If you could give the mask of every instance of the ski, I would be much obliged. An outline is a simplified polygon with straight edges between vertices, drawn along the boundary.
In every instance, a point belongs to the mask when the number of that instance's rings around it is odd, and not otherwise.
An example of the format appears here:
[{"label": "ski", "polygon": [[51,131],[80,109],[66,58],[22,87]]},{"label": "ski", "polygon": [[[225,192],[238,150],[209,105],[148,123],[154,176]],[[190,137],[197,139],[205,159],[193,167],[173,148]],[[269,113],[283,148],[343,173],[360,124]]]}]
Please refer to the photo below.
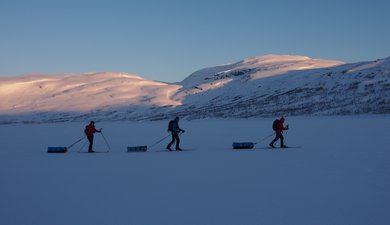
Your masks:
[{"label": "ski", "polygon": [[272,149],[270,150],[275,149],[285,150],[289,149],[302,148],[301,146],[291,146],[283,148],[279,147],[273,147],[275,148],[269,147],[264,147],[254,148],[257,149]]},{"label": "ski", "polygon": [[195,151],[195,149],[189,149],[175,150],[171,150],[171,151],[166,149],[164,150],[156,150],[156,152],[175,152],[190,151]]},{"label": "ski", "polygon": [[81,153],[91,154],[98,153],[109,153],[109,151],[95,151],[93,152],[78,152]]}]

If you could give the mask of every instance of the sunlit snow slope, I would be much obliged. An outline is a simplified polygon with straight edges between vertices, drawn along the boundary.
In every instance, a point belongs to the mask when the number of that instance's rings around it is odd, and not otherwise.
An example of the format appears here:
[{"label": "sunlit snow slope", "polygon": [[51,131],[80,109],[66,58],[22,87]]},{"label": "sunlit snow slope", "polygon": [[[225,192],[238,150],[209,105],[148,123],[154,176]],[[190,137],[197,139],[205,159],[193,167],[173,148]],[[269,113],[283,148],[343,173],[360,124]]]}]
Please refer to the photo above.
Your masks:
[{"label": "sunlit snow slope", "polygon": [[169,85],[165,83],[147,80],[137,76],[123,73],[92,73],[89,74],[49,75],[33,75],[14,78],[0,78],[0,94],[1,98],[0,107],[0,112],[4,114],[10,114],[32,112],[88,112],[92,110],[105,109],[112,107],[125,106],[139,106],[143,107],[158,106],[178,106],[180,102],[175,101],[170,98],[171,93],[175,92],[180,86],[176,85]]},{"label": "sunlit snow slope", "polygon": [[193,118],[212,117],[234,117],[241,118],[246,117],[288,115],[336,115],[378,113],[390,113],[390,58],[367,62],[347,64],[337,61],[314,59],[302,56],[274,55],[268,55],[259,57],[249,58],[236,63],[213,67],[200,70],[192,74],[181,83],[184,87],[174,96],[184,104],[176,108],[179,114]]},{"label": "sunlit snow slope", "polygon": [[177,115],[188,119],[211,118],[239,118],[287,115],[340,115],[363,114],[390,114],[390,58],[368,62],[348,63],[330,60],[314,59],[303,56],[277,55],[266,55],[247,59],[234,63],[206,68],[193,73],[181,82],[171,84],[143,79],[134,75],[122,73],[98,73],[55,75],[33,75],[9,78],[0,78],[0,123],[25,122],[43,122],[82,121],[89,119],[110,121],[131,120],[157,120],[166,119]]}]

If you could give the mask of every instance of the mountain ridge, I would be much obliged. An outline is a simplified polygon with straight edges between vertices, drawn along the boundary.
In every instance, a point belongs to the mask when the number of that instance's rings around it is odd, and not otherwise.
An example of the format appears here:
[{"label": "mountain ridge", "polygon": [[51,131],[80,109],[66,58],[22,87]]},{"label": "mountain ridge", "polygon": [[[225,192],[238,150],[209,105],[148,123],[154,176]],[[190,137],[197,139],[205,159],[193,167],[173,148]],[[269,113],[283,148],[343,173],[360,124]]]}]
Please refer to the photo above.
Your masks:
[{"label": "mountain ridge", "polygon": [[247,58],[237,62],[205,68],[194,72],[182,81],[177,83],[170,83],[148,80],[134,74],[108,72],[100,73],[69,74],[53,76],[49,75],[35,75],[12,78],[0,78],[0,96],[3,100],[0,104],[0,122],[42,122],[77,121],[92,118],[96,120],[153,120],[166,119],[176,115],[190,119],[215,117],[220,118],[239,118],[276,116],[281,114],[288,115],[343,115],[376,113],[385,114],[390,113],[390,57],[367,62],[348,63],[332,60],[313,59],[305,56],[271,55]]}]

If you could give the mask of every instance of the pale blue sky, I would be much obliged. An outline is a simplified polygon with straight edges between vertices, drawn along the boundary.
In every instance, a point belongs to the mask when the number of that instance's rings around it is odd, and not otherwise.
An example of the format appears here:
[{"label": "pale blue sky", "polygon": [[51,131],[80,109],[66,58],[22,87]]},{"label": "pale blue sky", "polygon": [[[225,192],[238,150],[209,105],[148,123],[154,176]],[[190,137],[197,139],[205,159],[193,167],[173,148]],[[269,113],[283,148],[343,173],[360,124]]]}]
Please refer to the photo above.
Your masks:
[{"label": "pale blue sky", "polygon": [[316,58],[333,59],[351,62],[373,60],[390,56],[390,1],[382,0],[328,0],[324,1],[308,0],[297,0],[285,1],[277,0],[261,1],[239,0],[219,1],[205,0],[189,1],[150,0],[130,1],[109,0],[105,1],[46,0],[23,1],[15,0],[0,0],[0,76],[12,76],[31,73],[73,73],[99,71],[107,71],[135,73],[145,78],[172,82],[181,80],[196,70],[206,67],[240,60],[247,57],[269,54],[280,54],[303,55]]}]

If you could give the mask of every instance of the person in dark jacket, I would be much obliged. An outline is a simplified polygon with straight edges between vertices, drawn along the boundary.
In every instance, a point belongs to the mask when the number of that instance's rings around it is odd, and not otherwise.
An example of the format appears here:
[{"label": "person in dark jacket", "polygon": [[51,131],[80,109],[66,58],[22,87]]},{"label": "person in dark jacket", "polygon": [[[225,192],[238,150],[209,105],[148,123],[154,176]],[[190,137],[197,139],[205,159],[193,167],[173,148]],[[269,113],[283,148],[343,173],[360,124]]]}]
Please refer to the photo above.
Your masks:
[{"label": "person in dark jacket", "polygon": [[170,143],[167,145],[166,149],[170,151],[172,151],[171,147],[175,142],[176,140],[176,149],[177,151],[181,151],[183,150],[179,147],[180,143],[179,133],[182,132],[184,133],[185,131],[179,127],[179,117],[177,117],[173,120],[172,120],[169,122],[168,131],[170,131],[172,135],[172,139]]},{"label": "person in dark jacket", "polygon": [[88,152],[95,152],[92,149],[93,145],[94,135],[94,133],[98,132],[100,133],[102,129],[97,130],[95,127],[95,122],[93,121],[91,121],[89,125],[86,126],[84,131],[86,135],[89,142]]},{"label": "person in dark jacket", "polygon": [[288,148],[286,147],[288,146],[284,145],[284,141],[283,132],[284,130],[288,130],[288,124],[285,128],[284,123],[285,120],[283,116],[279,119],[279,121],[277,125],[276,124],[275,133],[275,137],[273,141],[268,145],[273,148],[274,148],[274,144],[279,138],[280,140],[280,147],[283,148]]}]

